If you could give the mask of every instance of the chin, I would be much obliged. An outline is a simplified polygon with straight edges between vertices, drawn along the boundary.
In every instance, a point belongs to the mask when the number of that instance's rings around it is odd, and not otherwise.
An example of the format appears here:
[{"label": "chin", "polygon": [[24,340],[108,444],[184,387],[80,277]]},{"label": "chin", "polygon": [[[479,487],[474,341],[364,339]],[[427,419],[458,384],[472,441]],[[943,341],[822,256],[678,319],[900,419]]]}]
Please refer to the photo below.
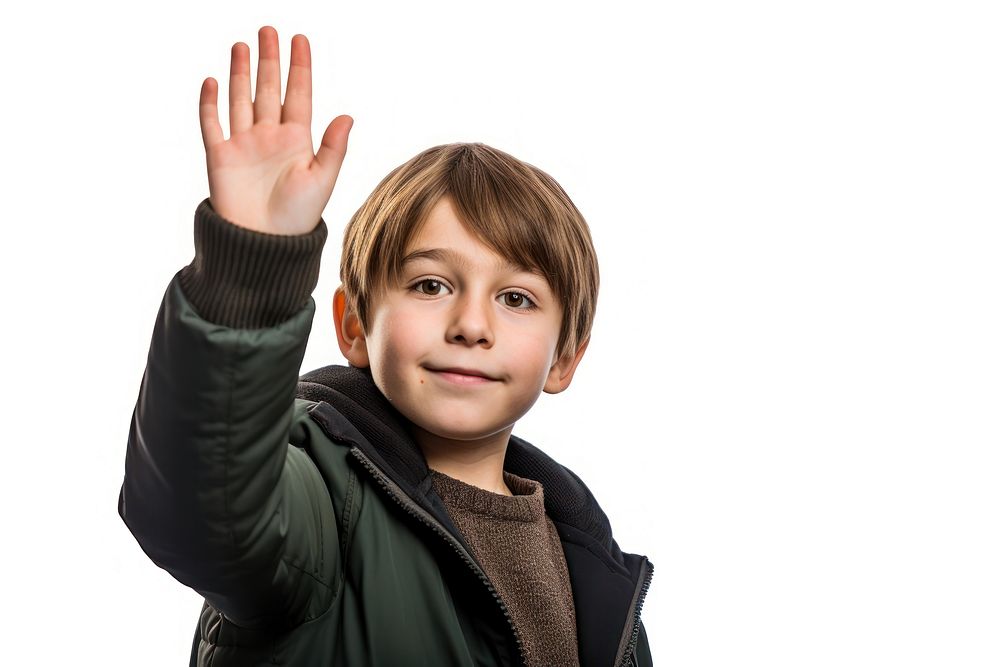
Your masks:
[{"label": "chin", "polygon": [[473,441],[483,439],[497,434],[511,427],[513,424],[501,425],[489,425],[473,422],[463,422],[462,420],[453,418],[445,422],[415,422],[420,429],[430,434],[440,438],[459,441]]}]

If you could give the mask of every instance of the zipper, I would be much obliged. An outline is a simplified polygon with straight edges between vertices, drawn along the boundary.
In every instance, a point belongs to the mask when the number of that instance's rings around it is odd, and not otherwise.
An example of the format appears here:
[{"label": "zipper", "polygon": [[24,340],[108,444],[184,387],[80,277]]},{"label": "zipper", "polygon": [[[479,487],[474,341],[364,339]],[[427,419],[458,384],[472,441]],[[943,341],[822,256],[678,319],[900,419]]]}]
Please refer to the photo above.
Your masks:
[{"label": "zipper", "polygon": [[638,664],[634,659],[634,650],[639,636],[641,608],[649,588],[653,572],[653,565],[649,560],[644,558],[640,572],[640,584],[634,595],[632,606],[633,610],[631,635],[627,644],[622,643],[628,634],[623,634],[619,652],[614,664],[619,667],[627,667]]},{"label": "zipper", "polygon": [[419,506],[375,465],[358,447],[354,446],[350,451],[376,479],[388,495],[405,510],[447,541],[487,587],[500,607],[515,638],[522,666],[527,664],[523,649],[522,639],[515,626],[509,611],[485,573],[453,535],[432,516]]}]

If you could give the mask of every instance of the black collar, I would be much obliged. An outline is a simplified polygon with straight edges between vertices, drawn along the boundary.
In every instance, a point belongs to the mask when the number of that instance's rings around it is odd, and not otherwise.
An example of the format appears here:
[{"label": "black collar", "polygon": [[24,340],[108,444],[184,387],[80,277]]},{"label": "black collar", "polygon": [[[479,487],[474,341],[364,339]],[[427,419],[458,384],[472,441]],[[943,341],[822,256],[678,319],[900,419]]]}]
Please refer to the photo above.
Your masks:
[{"label": "black collar", "polygon": [[[428,476],[428,467],[422,452],[409,434],[409,422],[387,400],[374,383],[369,369],[331,365],[311,371],[300,378],[298,396],[309,400],[326,401],[343,414],[373,446],[381,462],[389,467],[386,472],[405,490],[418,489]],[[512,474],[540,482],[544,490],[546,512],[552,520],[567,524],[591,536],[605,551],[612,552],[611,530],[608,519],[589,490],[577,476],[536,447],[515,436],[511,436],[503,468]]]}]

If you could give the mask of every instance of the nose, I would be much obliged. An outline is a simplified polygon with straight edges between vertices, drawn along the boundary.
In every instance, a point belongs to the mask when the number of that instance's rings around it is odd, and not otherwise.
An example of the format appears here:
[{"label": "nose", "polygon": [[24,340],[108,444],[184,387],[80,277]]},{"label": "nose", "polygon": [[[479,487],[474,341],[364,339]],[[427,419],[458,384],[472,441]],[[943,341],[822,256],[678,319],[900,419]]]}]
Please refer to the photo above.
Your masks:
[{"label": "nose", "polygon": [[467,293],[455,301],[446,335],[448,342],[463,344],[469,346],[482,346],[488,349],[493,345],[494,338],[492,316],[492,311],[486,303],[488,299],[479,298]]}]

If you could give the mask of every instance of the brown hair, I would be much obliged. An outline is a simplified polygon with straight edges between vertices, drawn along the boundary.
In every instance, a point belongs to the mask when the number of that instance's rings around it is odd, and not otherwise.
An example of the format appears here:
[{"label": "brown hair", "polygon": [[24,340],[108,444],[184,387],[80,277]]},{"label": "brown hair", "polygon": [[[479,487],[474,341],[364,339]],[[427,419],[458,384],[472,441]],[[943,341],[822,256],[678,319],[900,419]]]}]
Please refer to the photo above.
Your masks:
[{"label": "brown hair", "polygon": [[345,231],[340,273],[348,302],[367,331],[371,302],[383,288],[399,280],[402,257],[409,242],[440,198],[449,195],[458,218],[475,236],[501,256],[517,264],[540,272],[547,280],[563,308],[558,350],[562,354],[573,352],[590,335],[599,287],[599,273],[596,255],[586,221],[561,186],[549,174],[498,149],[478,142],[445,144],[426,149],[392,171],[378,185],[352,217]]}]

